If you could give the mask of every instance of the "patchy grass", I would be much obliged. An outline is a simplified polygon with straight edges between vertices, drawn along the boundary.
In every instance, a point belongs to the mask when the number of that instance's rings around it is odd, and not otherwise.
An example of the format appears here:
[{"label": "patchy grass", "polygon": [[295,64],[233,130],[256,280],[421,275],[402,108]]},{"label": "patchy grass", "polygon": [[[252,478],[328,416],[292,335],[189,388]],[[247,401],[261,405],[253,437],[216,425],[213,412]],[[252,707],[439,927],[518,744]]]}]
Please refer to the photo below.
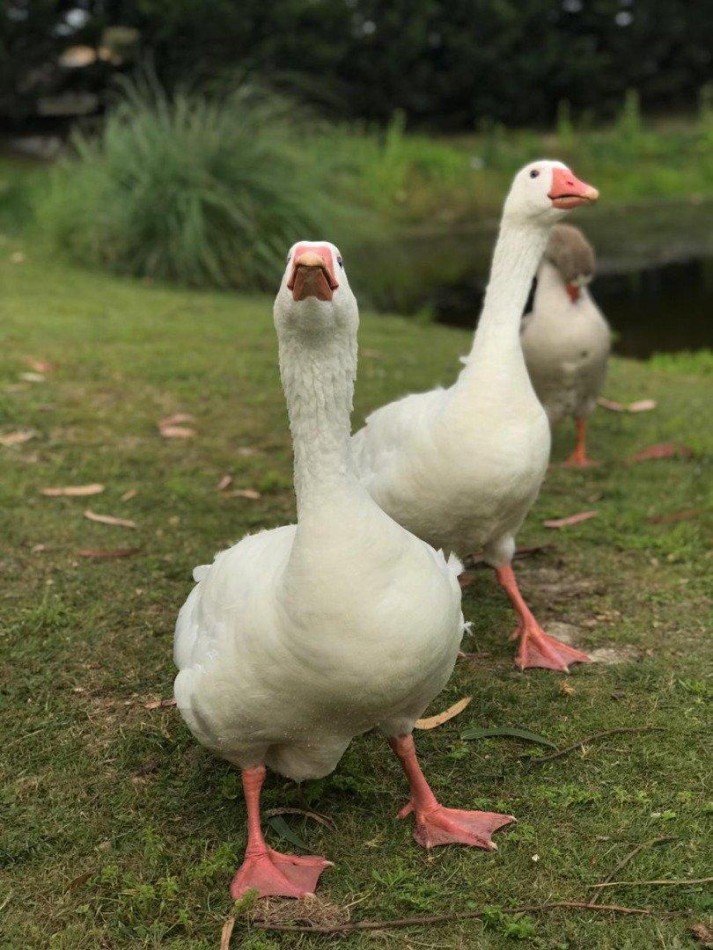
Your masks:
[{"label": "patchy grass", "polygon": [[[145,709],[146,702],[172,695],[172,623],[191,585],[190,569],[247,531],[293,518],[290,452],[269,299],[177,291],[68,270],[10,239],[0,255],[0,434],[27,427],[36,435],[24,444],[0,450],[2,706],[2,946],[70,950],[125,947],[216,948],[231,905],[226,888],[245,844],[239,774],[198,747],[172,708]],[[356,901],[354,920],[494,907],[485,920],[345,937],[345,946],[502,947],[519,938],[539,947],[651,948],[692,946],[687,928],[710,912],[710,900],[699,886],[610,888],[605,901],[682,913],[676,917],[631,918],[565,911],[511,920],[496,908],[558,899],[581,900],[638,844],[668,834],[673,840],[644,849],[622,873],[622,880],[701,878],[710,872],[705,823],[705,697],[706,522],[703,515],[672,523],[650,523],[650,517],[705,507],[704,453],[712,448],[708,391],[694,364],[614,362],[606,394],[621,401],[655,397],[658,410],[635,416],[598,412],[592,424],[592,452],[606,464],[583,474],[554,468],[519,541],[552,545],[519,565],[523,586],[545,622],[567,624],[588,649],[611,648],[622,662],[576,669],[570,678],[512,670],[511,613],[488,571],[476,570],[463,605],[475,628],[466,648],[487,654],[473,665],[460,665],[434,712],[469,693],[475,700],[455,721],[417,738],[425,768],[446,803],[511,811],[520,823],[498,835],[498,854],[446,847],[428,855],[411,841],[409,824],[394,819],[407,791],[397,763],[376,734],[355,741],[334,776],[301,789],[274,775],[266,787],[265,807],[308,805],[334,820],[336,831],[288,814],[287,823],[311,848],[336,862],[320,883],[321,896],[339,906]],[[468,337],[456,331],[365,315],[355,423],[389,397],[452,379]],[[549,751],[514,739],[461,740],[466,725],[527,727],[563,746],[602,730],[643,725],[663,730],[613,736],[547,763],[532,765],[527,757]],[[261,933],[239,917],[231,945],[245,948],[312,947],[318,938]],[[622,459],[650,443],[674,439],[695,448],[695,458],[625,465]],[[175,411],[192,412],[198,436],[190,440],[163,441],[155,423]],[[98,482],[107,490],[93,498],[45,498],[41,487]],[[558,533],[542,528],[542,520],[595,507],[598,517]],[[76,556],[78,549],[140,546],[136,557],[93,561]],[[136,520],[136,531],[92,523],[81,517],[85,508]],[[29,356],[57,364],[43,383],[20,379]],[[235,487],[260,490],[259,500],[222,496],[214,486],[229,471]],[[570,432],[557,436],[556,458],[569,450]]]}]

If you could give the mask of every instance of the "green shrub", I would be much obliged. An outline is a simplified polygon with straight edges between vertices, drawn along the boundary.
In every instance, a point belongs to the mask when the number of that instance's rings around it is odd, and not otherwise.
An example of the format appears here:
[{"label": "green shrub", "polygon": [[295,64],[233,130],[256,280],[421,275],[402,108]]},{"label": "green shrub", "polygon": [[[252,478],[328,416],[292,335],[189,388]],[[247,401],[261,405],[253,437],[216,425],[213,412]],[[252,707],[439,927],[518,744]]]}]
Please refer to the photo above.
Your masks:
[{"label": "green shrub", "polygon": [[272,288],[282,272],[286,247],[302,237],[333,237],[337,210],[329,195],[327,162],[299,147],[309,130],[289,103],[246,84],[216,100],[200,94],[178,93],[169,98],[155,83],[145,80],[125,86],[122,98],[110,112],[98,136],[76,135],[73,140],[74,156],[55,168],[52,186],[38,210],[39,222],[54,246],[86,264],[107,266],[120,272],[198,286],[207,285],[245,289]]}]

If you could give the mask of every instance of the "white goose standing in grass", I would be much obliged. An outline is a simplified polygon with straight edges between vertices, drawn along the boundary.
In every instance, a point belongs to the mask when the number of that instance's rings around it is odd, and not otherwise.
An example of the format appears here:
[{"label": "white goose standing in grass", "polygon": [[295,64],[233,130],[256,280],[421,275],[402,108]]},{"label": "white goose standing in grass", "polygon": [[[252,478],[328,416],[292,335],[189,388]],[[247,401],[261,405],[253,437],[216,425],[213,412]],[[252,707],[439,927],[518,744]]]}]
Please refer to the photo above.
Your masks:
[{"label": "white goose standing in grass", "polygon": [[538,273],[532,311],[523,318],[521,339],[525,359],[532,383],[552,426],[566,416],[574,416],[577,436],[575,449],[564,464],[571,467],[585,467],[595,464],[587,455],[586,446],[587,423],[603,385],[611,346],[611,333],[607,322],[586,288],[595,272],[595,251],[578,228],[563,224],[554,226]]},{"label": "white goose standing in grass", "polygon": [[419,767],[411,734],[415,721],[446,683],[454,665],[463,631],[457,559],[449,560],[396,523],[377,506],[355,476],[350,453],[350,419],[356,364],[358,310],[337,249],[328,243],[302,242],[292,248],[274,308],[281,372],[293,440],[297,523],[247,537],[194,572],[198,582],[179,613],[173,654],[179,670],[174,691],[181,714],[198,741],[241,769],[247,810],[248,836],[245,858],[230,887],[235,899],[254,887],[262,895],[300,896],[313,891],[327,860],[282,854],[268,847],[260,829],[260,794],[267,766],[296,781],[328,775],[336,766],[352,738],[376,727],[383,732],[400,760],[411,786],[410,800],[399,816],[415,813],[415,839],[425,847],[452,842],[492,849],[491,832],[513,820],[508,815],[448,809],[438,803]]},{"label": "white goose standing in grass", "polygon": [[353,439],[354,458],[363,483],[377,503],[398,522],[433,545],[465,556],[480,546],[519,615],[517,665],[566,671],[571,663],[588,661],[587,655],[547,635],[522,599],[512,567],[516,534],[536,498],[547,469],[550,449],[550,431],[547,417],[533,389],[523,357],[519,334],[522,314],[531,284],[553,226],[572,208],[596,200],[599,192],[579,179],[562,163],[540,160],[518,171],[506,200],[483,308],[465,367],[452,387],[404,397],[374,412]]}]

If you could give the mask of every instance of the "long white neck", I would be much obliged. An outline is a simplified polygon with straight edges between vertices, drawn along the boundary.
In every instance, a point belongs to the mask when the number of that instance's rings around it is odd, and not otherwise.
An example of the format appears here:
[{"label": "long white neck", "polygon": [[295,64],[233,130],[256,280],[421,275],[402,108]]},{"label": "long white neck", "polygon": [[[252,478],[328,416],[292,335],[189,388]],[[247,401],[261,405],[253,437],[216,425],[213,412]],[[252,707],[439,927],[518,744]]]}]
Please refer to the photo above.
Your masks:
[{"label": "long white neck", "polygon": [[519,337],[521,319],[533,279],[548,241],[550,229],[545,225],[510,220],[505,216],[501,225],[491,267],[491,273],[479,322],[474,337],[468,364],[473,368],[492,358],[503,365],[524,363]]},{"label": "long white neck", "polygon": [[357,482],[352,470],[350,451],[350,422],[357,358],[356,336],[346,338],[332,335],[306,340],[294,331],[282,334],[279,343],[280,372],[285,393],[294,448],[294,480],[299,520],[313,512],[328,510],[328,500],[353,489]]}]

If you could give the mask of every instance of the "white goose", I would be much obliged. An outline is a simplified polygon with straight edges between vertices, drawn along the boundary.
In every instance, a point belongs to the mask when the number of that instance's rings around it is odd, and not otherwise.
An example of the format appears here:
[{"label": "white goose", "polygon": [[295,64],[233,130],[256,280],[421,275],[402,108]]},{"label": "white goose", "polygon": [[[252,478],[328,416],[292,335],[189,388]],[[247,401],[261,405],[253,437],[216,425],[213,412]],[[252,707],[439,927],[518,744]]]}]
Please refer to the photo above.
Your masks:
[{"label": "white goose", "polygon": [[379,505],[403,526],[435,546],[466,555],[480,546],[519,615],[517,666],[567,670],[569,663],[587,661],[587,655],[545,634],[521,596],[511,564],[515,548],[515,536],[537,495],[547,469],[550,447],[550,431],[546,415],[534,392],[523,359],[519,336],[521,318],[532,280],[553,226],[570,208],[596,200],[598,191],[577,179],[563,163],[542,160],[528,165],[517,174],[505,203],[482,313],[466,365],[453,386],[403,398],[374,412],[353,439],[355,462],[364,485]]},{"label": "white goose", "polygon": [[558,225],[552,230],[543,260],[538,270],[532,311],[523,319],[521,340],[525,359],[532,383],[552,426],[566,416],[574,416],[577,435],[576,447],[564,465],[584,468],[595,463],[587,457],[586,446],[587,421],[593,410],[604,382],[611,345],[611,334],[608,324],[586,288],[595,271],[595,251],[579,229],[568,225]]},{"label": "white goose", "polygon": [[267,766],[297,781],[333,771],[352,738],[377,726],[398,755],[411,786],[410,802],[399,815],[415,814],[415,840],[427,847],[452,841],[492,849],[491,832],[513,820],[509,816],[447,809],[439,804],[419,768],[411,735],[414,722],[445,684],[453,668],[463,631],[457,559],[446,559],[383,513],[356,479],[350,456],[350,417],[355,373],[358,312],[337,248],[327,243],[302,242],[292,248],[274,309],[282,377],[294,445],[298,523],[249,536],[195,572],[197,583],[177,618],[174,655],[179,671],[174,690],[180,712],[198,740],[242,770],[249,833],[244,862],[233,879],[230,892],[235,899],[253,887],[264,895],[300,896],[313,891],[327,860],[285,855],[268,848],[261,832],[259,800]]}]

